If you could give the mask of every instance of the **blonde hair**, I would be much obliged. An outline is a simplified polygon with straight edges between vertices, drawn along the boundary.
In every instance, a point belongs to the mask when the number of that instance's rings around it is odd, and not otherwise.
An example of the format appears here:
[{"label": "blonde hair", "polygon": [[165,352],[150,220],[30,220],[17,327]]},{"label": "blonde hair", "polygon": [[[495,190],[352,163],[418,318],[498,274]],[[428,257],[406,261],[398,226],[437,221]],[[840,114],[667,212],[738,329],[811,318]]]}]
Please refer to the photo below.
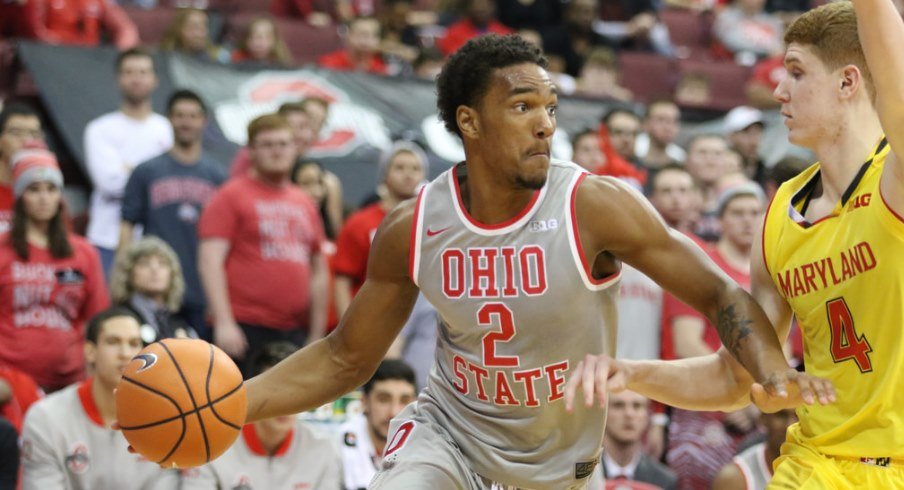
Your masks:
[{"label": "blonde hair", "polygon": [[795,43],[811,47],[816,56],[832,71],[850,64],[855,65],[861,72],[867,92],[874,103],[876,94],[871,73],[868,66],[859,40],[856,15],[852,4],[847,1],[836,1],[806,12],[793,22],[785,33],[784,40],[787,45]]},{"label": "blonde hair", "polygon": [[284,40],[280,34],[276,24],[270,17],[264,16],[254,18],[249,22],[242,37],[236,47],[242,52],[249,53],[248,46],[248,42],[255,27],[260,24],[268,24],[271,26],[274,38],[274,42],[273,46],[268,54],[268,61],[287,66],[293,64],[293,58]]},{"label": "blonde hair", "polygon": [[180,263],[174,251],[166,242],[155,236],[147,236],[130,244],[122,253],[117,256],[110,280],[110,290],[111,298],[114,304],[122,304],[127,303],[136,291],[132,282],[132,275],[134,267],[140,259],[150,256],[157,256],[167,261],[171,271],[171,279],[165,300],[167,309],[173,312],[177,311],[181,306],[185,285]]},{"label": "blonde hair", "polygon": [[[166,51],[176,51],[180,52],[185,50],[182,40],[182,31],[190,16],[194,14],[201,14],[209,21],[209,16],[207,12],[203,10],[195,8],[179,8],[176,12],[171,22],[168,26],[161,41],[160,46],[161,50]],[[216,58],[217,47],[211,41],[208,34],[207,46],[205,50],[211,58]]]},{"label": "blonde hair", "polygon": [[282,115],[282,107],[279,114],[266,114],[253,119],[249,124],[247,129],[248,133],[248,138],[247,142],[248,146],[253,146],[256,137],[259,133],[272,130],[281,129],[285,129],[291,132],[292,128],[287,121]]}]

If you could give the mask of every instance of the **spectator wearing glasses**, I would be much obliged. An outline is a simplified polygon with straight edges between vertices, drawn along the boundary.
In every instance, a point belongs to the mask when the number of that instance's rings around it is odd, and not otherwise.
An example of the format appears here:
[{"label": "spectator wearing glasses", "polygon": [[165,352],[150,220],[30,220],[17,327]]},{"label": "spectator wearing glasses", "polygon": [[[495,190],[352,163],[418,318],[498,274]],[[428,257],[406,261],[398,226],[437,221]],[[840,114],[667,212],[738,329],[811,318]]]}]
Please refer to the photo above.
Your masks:
[{"label": "spectator wearing glasses", "polygon": [[41,122],[37,113],[28,106],[20,104],[9,104],[0,114],[0,234],[9,231],[12,220],[14,199],[13,190],[11,183],[12,176],[11,161],[12,155],[29,143],[43,142],[44,137]]}]

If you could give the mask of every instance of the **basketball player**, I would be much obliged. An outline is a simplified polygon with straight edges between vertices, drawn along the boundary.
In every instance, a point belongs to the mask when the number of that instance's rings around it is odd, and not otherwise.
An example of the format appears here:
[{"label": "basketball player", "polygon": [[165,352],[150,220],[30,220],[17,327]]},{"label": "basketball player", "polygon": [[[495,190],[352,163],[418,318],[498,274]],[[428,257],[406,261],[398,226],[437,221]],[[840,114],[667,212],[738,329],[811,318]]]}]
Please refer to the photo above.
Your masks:
[{"label": "basketball player", "polygon": [[[371,375],[405,321],[420,290],[437,309],[441,317],[436,363],[424,392],[393,421],[381,471],[372,481],[371,488],[487,489],[494,486],[545,489],[582,489],[601,456],[609,357],[615,350],[617,284],[621,259],[640,270],[685,301],[706,313],[718,330],[728,350],[709,361],[721,376],[746,377],[742,364],[777,405],[800,400],[786,392],[789,385],[799,386],[810,403],[814,390],[825,404],[831,400],[829,383],[788,369],[774,330],[752,298],[729,279],[680,233],[670,231],[642,196],[615,179],[591,176],[574,164],[550,159],[550,140],[556,128],[556,93],[539,50],[516,36],[484,36],[471,41],[450,58],[437,82],[439,111],[448,130],[462,137],[466,159],[426,186],[415,202],[402,203],[386,217],[375,237],[366,280],[337,330],[247,383],[250,421],[307,410],[354,389]],[[729,394],[698,386],[682,390],[684,405],[711,409],[736,405],[748,398],[747,385]],[[584,403],[573,403],[578,387],[583,388]]]},{"label": "basketball player", "polygon": [[799,321],[806,345],[804,362],[809,372],[832,380],[843,395],[832,408],[815,406],[797,410],[801,421],[789,429],[770,489],[850,488],[904,488],[904,336],[900,335],[904,317],[901,291],[904,286],[904,265],[899,258],[904,239],[904,168],[900,159],[904,154],[904,58],[899,51],[904,42],[904,23],[891,0],[857,0],[831,4],[807,13],[788,29],[785,63],[790,75],[776,90],[792,143],[812,149],[820,161],[780,188],[764,221],[762,255],[754,254],[754,293],[784,338],[793,313]]}]

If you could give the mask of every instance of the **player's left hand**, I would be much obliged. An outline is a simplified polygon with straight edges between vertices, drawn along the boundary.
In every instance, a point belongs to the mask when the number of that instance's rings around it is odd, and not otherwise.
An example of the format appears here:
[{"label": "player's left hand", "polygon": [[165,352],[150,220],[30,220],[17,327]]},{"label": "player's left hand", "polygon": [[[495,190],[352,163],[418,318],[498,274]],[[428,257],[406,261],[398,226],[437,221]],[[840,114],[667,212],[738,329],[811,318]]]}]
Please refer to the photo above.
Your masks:
[{"label": "player's left hand", "polygon": [[754,383],[751,387],[750,394],[751,400],[762,412],[773,413],[785,409],[795,408],[802,404],[811,405],[817,401],[823,405],[834,403],[836,399],[834,387],[830,381],[788,368],[787,370],[773,373],[762,383]]},{"label": "player's left hand", "polygon": [[598,400],[600,408],[604,408],[607,402],[606,395],[608,391],[619,392],[626,389],[626,381],[624,372],[618,361],[605,354],[597,355],[587,354],[584,360],[579,362],[571,372],[571,376],[566,384],[564,392],[566,411],[571,412],[574,407],[574,403],[579,386],[583,389],[585,406],[589,408],[594,405],[594,401]]}]

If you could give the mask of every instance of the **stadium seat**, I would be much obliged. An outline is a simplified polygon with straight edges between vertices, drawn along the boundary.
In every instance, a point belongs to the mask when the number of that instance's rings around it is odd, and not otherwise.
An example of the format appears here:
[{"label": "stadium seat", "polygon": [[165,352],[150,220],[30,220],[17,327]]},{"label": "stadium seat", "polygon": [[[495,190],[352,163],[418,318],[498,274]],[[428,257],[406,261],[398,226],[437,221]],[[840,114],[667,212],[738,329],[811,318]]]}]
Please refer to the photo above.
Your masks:
[{"label": "stadium seat", "polygon": [[9,96],[14,88],[16,75],[15,64],[15,45],[11,42],[0,39],[0,102]]},{"label": "stadium seat", "polygon": [[664,8],[659,13],[660,20],[667,26],[671,42],[679,58],[692,58],[697,59],[710,57],[712,40],[712,21],[711,14],[692,11],[687,9],[673,8]]},{"label": "stadium seat", "polygon": [[679,60],[678,65],[680,75],[698,74],[703,76],[709,80],[712,97],[710,103],[706,104],[706,108],[718,110],[729,110],[737,106],[747,104],[745,89],[752,70],[748,67],[741,66],[731,61],[695,60]]},{"label": "stadium seat", "polygon": [[672,59],[651,53],[626,51],[619,54],[619,59],[622,84],[634,94],[636,98],[643,102],[648,102],[654,99],[671,96],[674,87],[677,80],[675,67]]},{"label": "stadium seat", "polygon": [[[341,48],[343,44],[336,26],[317,27],[311,25],[304,21],[286,18],[274,18],[278,31],[285,41],[296,63],[301,64],[315,62],[322,55]],[[250,21],[262,14],[253,12],[245,12],[231,15],[228,20],[228,28],[227,39],[234,45],[239,39]]]}]

